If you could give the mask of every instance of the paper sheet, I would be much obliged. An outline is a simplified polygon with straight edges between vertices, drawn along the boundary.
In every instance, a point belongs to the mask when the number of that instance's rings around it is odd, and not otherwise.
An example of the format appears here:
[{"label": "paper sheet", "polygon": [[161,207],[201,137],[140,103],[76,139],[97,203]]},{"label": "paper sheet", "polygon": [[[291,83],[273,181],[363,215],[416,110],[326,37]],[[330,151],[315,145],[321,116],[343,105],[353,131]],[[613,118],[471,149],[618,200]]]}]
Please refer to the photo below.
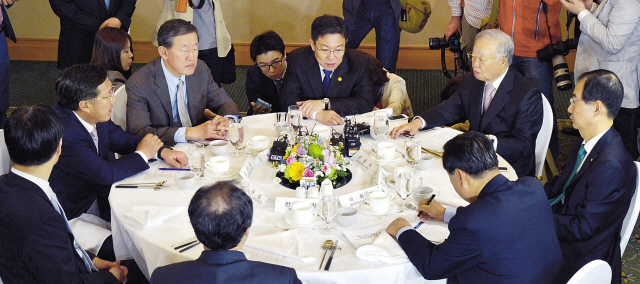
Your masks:
[{"label": "paper sheet", "polygon": [[293,259],[289,257],[280,254],[274,253],[264,250],[248,246],[243,246],[243,251],[247,259],[254,261],[259,261],[279,265],[287,266],[291,267],[292,265]]},{"label": "paper sheet", "polygon": [[159,168],[171,168],[174,167],[161,160],[157,160],[149,164],[150,168],[144,172],[144,178],[145,182],[153,182],[165,180],[169,181],[173,180],[176,173],[176,171],[167,171],[159,170]]},{"label": "paper sheet", "polygon": [[444,152],[443,145],[448,141],[454,137],[462,133],[463,132],[450,128],[438,128],[431,131],[424,132],[417,135],[421,138],[421,143],[422,147],[440,153]]},{"label": "paper sheet", "polygon": [[[437,245],[445,241],[448,237],[450,233],[445,224],[441,222],[433,220],[426,220],[423,225],[416,230],[424,237],[433,243]],[[414,226],[418,224],[418,222],[411,225]]]},{"label": "paper sheet", "polygon": [[368,227],[365,228],[351,230],[343,229],[343,233],[355,248],[357,249],[364,245],[368,245],[373,243],[383,231],[382,227],[378,225],[374,226]]}]

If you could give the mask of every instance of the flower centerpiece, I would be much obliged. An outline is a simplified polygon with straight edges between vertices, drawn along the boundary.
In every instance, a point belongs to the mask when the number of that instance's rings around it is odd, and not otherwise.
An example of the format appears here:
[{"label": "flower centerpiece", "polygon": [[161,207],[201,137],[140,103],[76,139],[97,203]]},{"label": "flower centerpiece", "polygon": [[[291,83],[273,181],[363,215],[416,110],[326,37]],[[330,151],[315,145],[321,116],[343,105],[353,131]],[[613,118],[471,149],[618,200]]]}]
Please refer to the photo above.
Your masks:
[{"label": "flower centerpiece", "polygon": [[351,178],[351,173],[346,167],[349,163],[341,153],[343,146],[341,142],[338,146],[331,145],[329,142],[315,134],[298,137],[293,146],[288,147],[282,161],[272,162],[272,166],[278,169],[276,176],[282,180],[281,184],[287,187],[294,189],[299,185],[300,180],[304,177],[313,177],[318,185],[325,179],[331,180],[335,189],[349,182]]}]

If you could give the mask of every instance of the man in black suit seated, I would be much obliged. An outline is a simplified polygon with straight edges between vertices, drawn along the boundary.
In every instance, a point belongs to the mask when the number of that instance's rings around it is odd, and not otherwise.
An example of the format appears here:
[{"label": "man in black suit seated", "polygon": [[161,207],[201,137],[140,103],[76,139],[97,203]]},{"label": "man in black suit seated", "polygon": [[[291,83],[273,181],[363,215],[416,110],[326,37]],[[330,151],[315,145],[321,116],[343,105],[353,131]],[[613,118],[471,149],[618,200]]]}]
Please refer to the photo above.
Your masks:
[{"label": "man in black suit seated", "polygon": [[17,283],[21,284],[62,283],[115,283],[126,282],[128,270],[117,262],[105,261],[87,252],[77,243],[66,218],[65,214],[49,184],[48,180],[52,169],[59,159],[62,150],[63,126],[57,115],[49,106],[36,105],[31,107],[15,109],[7,120],[4,135],[10,157],[13,164],[11,171],[0,178],[0,228],[0,277],[5,284]]},{"label": "man in black suit seated", "polygon": [[249,196],[232,182],[218,182],[218,183],[200,188],[193,197],[189,205],[188,213],[197,238],[204,245],[205,249],[197,260],[173,264],[157,268],[153,273],[151,283],[161,284],[186,283],[247,283],[264,284],[301,283],[293,269],[276,265],[247,260],[242,251],[231,250],[235,248],[241,248],[248,235],[252,221],[253,211],[253,204]]},{"label": "man in black suit seated", "polygon": [[497,145],[496,152],[513,166],[518,176],[534,175],[535,166],[535,145],[538,133],[542,125],[543,113],[541,93],[534,84],[520,74],[513,68],[509,68],[513,56],[514,46],[511,37],[497,29],[491,29],[480,32],[477,36],[472,53],[468,54],[473,68],[473,74],[466,74],[463,78],[458,90],[452,97],[436,106],[425,111],[416,119],[409,123],[393,129],[390,134],[395,140],[400,134],[407,133],[414,134],[419,130],[466,121],[470,121],[470,130],[481,132],[488,135]]},{"label": "man in black suit seated", "polygon": [[563,170],[557,178],[545,184],[545,189],[554,213],[554,221],[565,264],[558,274],[558,283],[564,283],[583,266],[592,260],[599,259],[608,262],[612,269],[612,283],[621,283],[621,257],[620,238],[621,228],[635,190],[637,173],[633,160],[626,150],[622,139],[616,130],[612,128],[613,122],[621,106],[624,95],[623,86],[618,77],[610,71],[601,69],[583,73],[578,79],[568,108],[574,127],[578,129],[582,138],[575,142],[570,152]]},{"label": "man in black suit seated", "polygon": [[348,33],[346,25],[343,19],[336,16],[324,15],[315,19],[312,24],[310,46],[297,49],[288,54],[289,69],[283,83],[280,99],[280,106],[285,109],[292,105],[300,105],[304,117],[315,119],[324,124],[331,125],[343,124],[344,122],[341,116],[370,112],[381,98],[375,92],[370,76],[368,58],[361,52],[354,50],[345,50],[346,40]]},{"label": "man in black suit seated", "polygon": [[[253,39],[250,46],[250,57],[256,63],[247,70],[247,76],[245,86],[247,99],[250,104],[247,115],[287,111],[287,108],[281,108],[279,104],[279,95],[282,85],[283,78],[286,72],[287,65],[284,42],[278,34],[273,31],[266,31]],[[270,110],[256,104],[258,98],[272,105]]]},{"label": "man in black suit seated", "polygon": [[450,235],[442,244],[436,245],[427,240],[419,233],[403,218],[398,218],[388,226],[387,232],[396,238],[412,263],[425,278],[431,280],[448,278],[448,283],[532,283],[539,284],[550,283],[563,259],[553,224],[553,217],[541,184],[538,180],[532,177],[524,177],[514,181],[510,181],[499,173],[497,156],[489,139],[482,133],[471,131],[455,137],[445,144],[442,160],[445,169],[456,192],[470,204],[464,207],[446,209],[435,201],[427,205],[427,200],[420,201],[418,210],[423,212],[422,218],[431,217],[448,223]]}]

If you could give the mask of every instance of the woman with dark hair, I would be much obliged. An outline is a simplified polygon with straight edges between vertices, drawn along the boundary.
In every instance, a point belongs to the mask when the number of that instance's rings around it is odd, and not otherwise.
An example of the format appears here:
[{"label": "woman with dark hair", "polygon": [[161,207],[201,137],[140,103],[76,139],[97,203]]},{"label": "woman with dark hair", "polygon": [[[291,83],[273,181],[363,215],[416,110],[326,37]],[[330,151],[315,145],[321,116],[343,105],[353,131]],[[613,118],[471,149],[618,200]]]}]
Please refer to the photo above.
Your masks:
[{"label": "woman with dark hair", "polygon": [[125,31],[121,29],[110,27],[106,27],[99,30],[96,35],[94,41],[91,63],[99,65],[108,70],[108,77],[116,90],[124,84],[131,73],[130,70],[133,59],[132,41],[130,35]]},{"label": "woman with dark hair", "polygon": [[388,108],[393,110],[393,115],[405,114],[409,117],[413,117],[413,114],[410,100],[407,93],[405,80],[395,74],[389,72],[385,69],[380,61],[372,56],[368,56],[370,60],[370,67],[369,65],[371,79],[380,100],[375,109],[382,108]]}]

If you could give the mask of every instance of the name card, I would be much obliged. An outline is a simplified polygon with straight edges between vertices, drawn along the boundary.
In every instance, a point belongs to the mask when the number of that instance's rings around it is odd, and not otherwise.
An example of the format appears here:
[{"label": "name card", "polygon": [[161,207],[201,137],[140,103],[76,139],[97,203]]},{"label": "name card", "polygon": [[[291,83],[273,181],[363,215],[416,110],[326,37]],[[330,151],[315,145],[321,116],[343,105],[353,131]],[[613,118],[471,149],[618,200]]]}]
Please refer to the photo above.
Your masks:
[{"label": "name card", "polygon": [[270,197],[270,195],[260,189],[252,188],[251,189],[247,189],[247,193],[253,201],[261,205],[263,205],[267,202]]},{"label": "name card", "polygon": [[377,183],[376,185],[384,192],[387,192],[387,184],[386,179],[390,174],[384,167],[380,166],[379,166],[378,170],[378,174],[376,179]]},{"label": "name card", "polygon": [[373,176],[375,174],[376,168],[377,163],[367,154],[366,155],[365,151],[359,150],[361,151],[357,151],[351,159],[351,163],[352,162],[362,168],[369,176]]},{"label": "name card", "polygon": [[377,186],[374,186],[369,188],[364,189],[351,193],[340,196],[338,197],[342,207],[355,207],[368,200],[368,194],[374,191],[378,191],[382,190]]},{"label": "name card", "polygon": [[314,208],[317,208],[319,200],[319,199],[294,198],[292,197],[276,197],[275,202],[275,212],[287,212],[291,211],[291,207],[295,204],[301,202],[311,203]]},{"label": "name card", "polygon": [[240,170],[239,174],[240,172],[241,177],[249,181],[252,175],[255,168],[255,161],[251,157],[247,157],[244,164]]}]

